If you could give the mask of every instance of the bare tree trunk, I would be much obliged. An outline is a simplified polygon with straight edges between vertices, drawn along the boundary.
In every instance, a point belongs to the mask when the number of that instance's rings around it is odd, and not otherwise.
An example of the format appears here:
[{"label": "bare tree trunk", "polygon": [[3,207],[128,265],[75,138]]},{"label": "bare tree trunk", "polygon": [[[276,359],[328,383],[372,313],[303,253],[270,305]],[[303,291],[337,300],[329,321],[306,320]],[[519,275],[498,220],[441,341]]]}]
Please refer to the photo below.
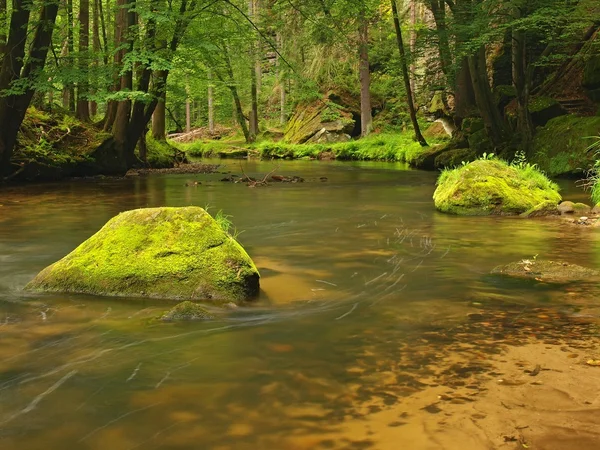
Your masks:
[{"label": "bare tree trunk", "polygon": [[[410,33],[409,44],[410,56],[411,60],[409,73],[415,75],[415,61],[416,39],[416,27],[417,9],[416,0],[409,0],[410,16],[410,26],[411,28]],[[410,78],[411,84],[411,90],[414,94],[415,88],[414,76]]]},{"label": "bare tree trunk", "polygon": [[[100,40],[99,11],[99,4],[101,0],[93,0],[93,26],[92,30],[93,38],[92,37],[93,45],[93,57],[92,66],[96,69],[99,64],[99,59],[98,55],[100,52],[101,47]],[[89,101],[89,111],[91,116],[95,116],[97,113],[97,103],[94,101]],[[97,85],[97,81],[96,73],[94,73],[94,77],[90,91],[94,95],[96,92]]]},{"label": "bare tree trunk", "polygon": [[[282,67],[279,54],[278,53],[276,57],[277,77],[279,81],[280,93],[280,125],[284,125],[286,122],[286,93],[285,72]],[[278,33],[277,36],[277,40],[279,49],[279,53],[283,53],[283,39],[282,35]]]},{"label": "bare tree trunk", "polygon": [[372,126],[372,116],[371,105],[370,84],[371,80],[369,64],[368,49],[368,23],[363,9],[359,17],[359,72],[361,91],[360,100],[361,98],[361,136],[364,137],[371,133]]},{"label": "bare tree trunk", "polygon": [[214,97],[212,79],[212,72],[209,68],[207,77],[208,79],[208,121],[209,133],[212,134],[214,133],[215,124],[214,121]]},{"label": "bare tree trunk", "polygon": [[[259,95],[262,87],[262,73],[261,52],[260,41],[257,41],[255,47],[255,62],[256,82],[257,92]],[[260,21],[260,0],[253,0],[253,15],[252,13],[254,23],[258,25]]]},{"label": "bare tree trunk", "polygon": [[[258,99],[257,76],[256,65],[257,53],[255,40],[253,38],[251,45],[251,58],[254,62],[253,67],[250,68],[251,90],[251,109],[249,117],[249,132],[250,142],[254,142],[259,131],[258,108]],[[254,20],[255,14],[255,0],[249,0],[248,5],[248,15],[252,21]]]},{"label": "bare tree trunk", "polygon": [[416,115],[416,111],[413,100],[410,78],[406,61],[405,51],[404,47],[396,2],[396,0],[391,0],[391,4],[399,54],[407,97],[407,101],[412,124],[414,129],[416,139],[422,147],[428,145],[420,130],[420,129]]},{"label": "bare tree trunk", "polygon": [[80,25],[79,30],[78,66],[80,79],[77,88],[77,94],[76,117],[83,122],[90,122],[88,97],[89,89],[89,74],[88,70],[89,56],[89,0],[80,0],[79,5],[79,21]]},{"label": "bare tree trunk", "polygon": [[185,105],[186,117],[186,132],[190,132],[191,130],[191,109],[190,92],[189,83],[188,85],[186,81],[186,101]]},{"label": "bare tree trunk", "polygon": [[[74,27],[73,0],[66,0],[67,14],[67,40],[68,48],[69,66],[74,66],[74,36],[73,31]],[[75,89],[73,83],[67,83],[68,99],[68,108],[70,112],[75,112]]]}]

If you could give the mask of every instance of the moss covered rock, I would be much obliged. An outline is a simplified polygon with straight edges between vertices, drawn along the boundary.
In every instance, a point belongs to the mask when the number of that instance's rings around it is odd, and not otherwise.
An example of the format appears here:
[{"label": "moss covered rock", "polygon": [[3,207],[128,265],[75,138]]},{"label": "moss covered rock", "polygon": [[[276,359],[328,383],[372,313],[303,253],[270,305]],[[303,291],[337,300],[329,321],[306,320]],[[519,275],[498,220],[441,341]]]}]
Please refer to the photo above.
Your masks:
[{"label": "moss covered rock", "polygon": [[584,173],[592,167],[594,162],[593,153],[587,151],[591,142],[589,137],[600,134],[600,117],[582,117],[571,115],[567,115],[554,118],[547,123],[545,127],[538,129],[533,141],[531,150],[528,156],[528,160],[536,164],[549,176],[571,176]]},{"label": "moss covered rock", "polygon": [[549,202],[555,206],[560,202],[561,198],[557,186],[544,175],[531,166],[522,168],[511,166],[502,160],[492,159],[490,160],[478,160],[452,170],[445,170],[438,179],[436,190],[433,197],[437,209],[446,213],[466,215],[485,215],[494,214],[511,215],[523,213],[545,202]]},{"label": "moss covered rock", "polygon": [[567,114],[567,112],[558,101],[552,98],[540,96],[532,99],[529,105],[529,110],[533,124],[537,126],[544,126],[552,119]]},{"label": "moss covered rock", "polygon": [[197,321],[214,319],[214,316],[204,307],[196,303],[189,301],[185,301],[180,303],[162,315],[160,319],[167,322],[178,321]]},{"label": "moss covered rock", "polygon": [[524,260],[497,267],[492,270],[492,273],[504,275],[519,278],[533,279],[540,281],[559,283],[566,283],[576,281],[596,281],[600,280],[600,271],[564,262],[524,259]]},{"label": "moss covered rock", "polygon": [[232,302],[238,303],[251,298],[259,292],[259,274],[254,264],[243,248],[205,211],[198,207],[170,208],[164,207],[133,210],[122,213],[112,219],[98,232],[61,260],[44,269],[25,288],[29,290],[59,292],[84,293],[97,295],[150,297],[155,298],[211,301],[219,303]]},{"label": "moss covered rock", "polygon": [[[317,100],[313,102],[298,105],[294,113],[288,122],[284,131],[283,142],[291,144],[302,144],[308,142],[319,132],[331,135],[339,135],[344,136],[352,134],[355,127],[355,122],[352,111],[347,107],[340,105],[333,100],[340,100],[337,96],[330,94],[328,98],[324,100]],[[338,141],[332,138],[331,141]]]}]

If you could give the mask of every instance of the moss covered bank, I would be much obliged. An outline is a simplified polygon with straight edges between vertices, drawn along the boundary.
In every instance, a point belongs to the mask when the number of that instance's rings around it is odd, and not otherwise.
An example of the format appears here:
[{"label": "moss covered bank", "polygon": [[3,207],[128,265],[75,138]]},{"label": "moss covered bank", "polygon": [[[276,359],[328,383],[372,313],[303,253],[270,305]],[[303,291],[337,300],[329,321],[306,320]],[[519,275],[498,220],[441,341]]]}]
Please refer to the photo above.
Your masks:
[{"label": "moss covered bank", "polygon": [[112,219],[98,232],[61,260],[44,269],[26,286],[27,290],[93,294],[97,295],[151,297],[156,298],[210,301],[218,303],[233,302],[238,303],[251,298],[259,292],[259,274],[254,264],[243,248],[205,211],[198,207],[179,208],[154,208],[133,210],[122,213]]}]

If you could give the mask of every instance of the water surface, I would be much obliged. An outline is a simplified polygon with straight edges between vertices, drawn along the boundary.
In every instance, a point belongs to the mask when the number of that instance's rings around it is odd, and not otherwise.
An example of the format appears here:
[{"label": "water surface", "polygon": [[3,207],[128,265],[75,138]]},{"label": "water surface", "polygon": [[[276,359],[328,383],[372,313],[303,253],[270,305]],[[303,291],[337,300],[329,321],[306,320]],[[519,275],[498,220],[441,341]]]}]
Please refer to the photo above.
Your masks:
[{"label": "water surface", "polygon": [[[218,173],[207,175],[160,175],[3,188],[0,208],[0,447],[4,450],[52,448],[126,449],[145,448],[192,449],[241,449],[386,448],[381,432],[373,429],[369,438],[355,438],[352,425],[384,409],[398,411],[400,420],[385,424],[406,444],[421,449],[410,425],[416,414],[412,399],[442,385],[454,389],[494,376],[486,355],[501,352],[500,345],[520,345],[528,335],[551,340],[561,331],[581,335],[591,331],[599,312],[593,303],[600,291],[595,285],[560,288],[497,278],[488,275],[493,266],[525,258],[557,259],[600,268],[598,232],[550,221],[486,217],[454,217],[435,212],[432,201],[436,173],[414,171],[399,163],[280,162],[243,162],[246,174],[261,176],[278,166],[278,174],[303,176],[305,183],[284,183],[258,188],[220,181],[227,172],[240,173],[239,162],[226,162]],[[98,298],[80,295],[44,295],[23,293],[21,288],[41,269],[65,255],[119,212],[139,207],[205,205],[231,215],[240,240],[261,270],[261,296],[253,306],[233,311],[216,311],[217,321],[188,324],[166,324],[150,321],[169,306],[154,300]],[[586,195],[566,181],[563,185],[565,197],[581,201]],[[451,438],[438,429],[438,443]]]}]

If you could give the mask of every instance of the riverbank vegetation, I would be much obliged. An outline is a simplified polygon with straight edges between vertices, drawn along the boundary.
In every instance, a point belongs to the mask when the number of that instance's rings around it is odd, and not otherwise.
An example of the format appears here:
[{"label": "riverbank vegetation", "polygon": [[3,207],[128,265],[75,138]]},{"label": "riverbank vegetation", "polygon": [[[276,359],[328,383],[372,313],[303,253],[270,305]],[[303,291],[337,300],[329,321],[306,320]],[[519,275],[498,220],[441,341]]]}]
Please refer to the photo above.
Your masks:
[{"label": "riverbank vegetation", "polygon": [[[583,137],[598,134],[600,97],[599,6],[596,1],[537,0],[532,2],[468,1],[309,1],[298,4],[276,1],[215,1],[95,0],[18,2],[0,6],[0,158],[0,178],[11,180],[99,174],[120,175],[134,167],[175,165],[185,160],[175,147],[191,155],[360,159],[406,161],[425,170],[450,167],[492,152],[510,161],[519,150],[550,175],[580,175],[595,163]],[[446,138],[425,131],[434,120]],[[37,119],[54,125],[33,128]],[[208,130],[201,137],[192,138],[199,127]],[[229,139],[218,131],[231,130]],[[28,169],[42,165],[48,171]]]}]

